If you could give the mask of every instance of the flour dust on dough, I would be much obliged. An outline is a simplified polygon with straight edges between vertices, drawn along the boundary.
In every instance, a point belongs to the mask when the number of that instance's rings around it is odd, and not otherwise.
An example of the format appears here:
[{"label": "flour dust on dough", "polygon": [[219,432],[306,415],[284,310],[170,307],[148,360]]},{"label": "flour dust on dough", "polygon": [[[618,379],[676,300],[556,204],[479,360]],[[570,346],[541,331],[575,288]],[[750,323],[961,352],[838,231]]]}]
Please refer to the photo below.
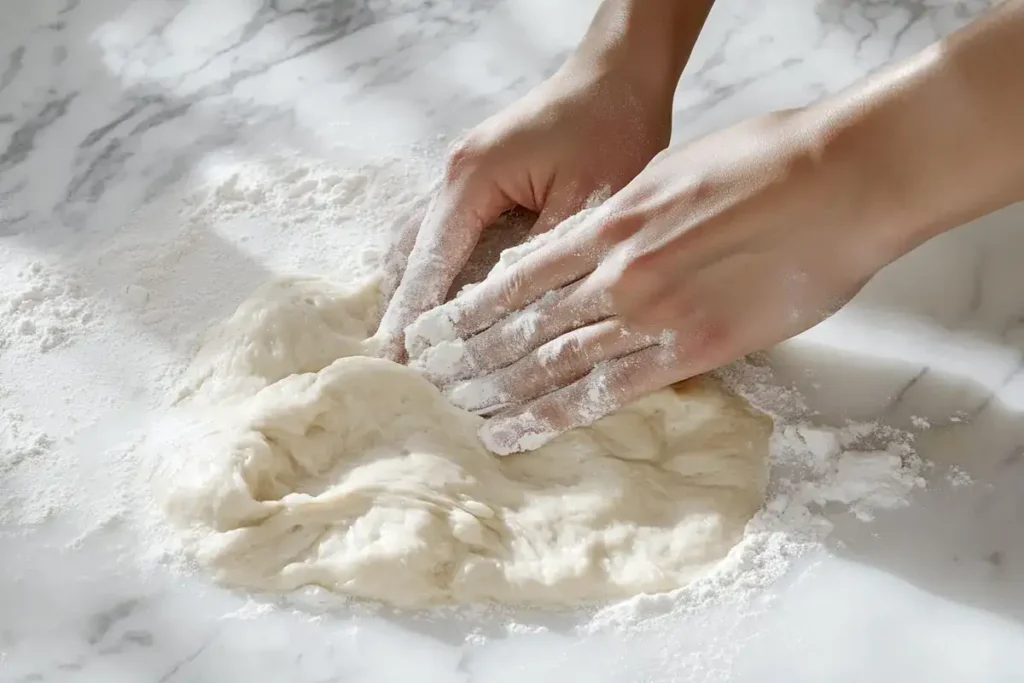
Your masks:
[{"label": "flour dust on dough", "polygon": [[763,499],[771,421],[708,379],[693,380],[650,395],[589,427],[572,431],[537,451],[499,459],[485,450],[476,436],[483,419],[450,405],[438,389],[412,369],[373,357],[379,294],[375,282],[349,288],[309,277],[266,284],[213,332],[191,368],[178,407],[192,423],[157,475],[158,492],[188,554],[225,584],[280,592],[314,584],[338,593],[413,608],[449,603],[494,602],[525,605],[570,605],[675,589],[710,569],[736,542]]}]

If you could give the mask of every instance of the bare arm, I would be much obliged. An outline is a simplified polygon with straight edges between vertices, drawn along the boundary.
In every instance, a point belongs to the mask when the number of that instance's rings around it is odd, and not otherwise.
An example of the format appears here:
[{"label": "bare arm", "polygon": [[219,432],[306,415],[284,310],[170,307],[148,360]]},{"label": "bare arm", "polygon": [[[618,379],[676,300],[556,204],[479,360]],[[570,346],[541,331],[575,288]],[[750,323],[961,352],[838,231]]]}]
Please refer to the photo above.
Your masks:
[{"label": "bare arm", "polygon": [[660,96],[667,93],[670,99],[715,0],[605,0],[598,10],[587,33],[567,63],[571,65],[576,60],[597,60],[617,69],[627,69],[631,79],[637,86],[646,88]]},{"label": "bare arm", "polygon": [[850,173],[871,174],[873,188],[870,220],[889,234],[893,241],[880,245],[891,250],[893,259],[935,235],[1014,202],[1024,200],[1024,0],[1011,0],[981,19],[904,62],[804,112],[824,127],[823,154],[843,163],[826,165],[850,169]]}]

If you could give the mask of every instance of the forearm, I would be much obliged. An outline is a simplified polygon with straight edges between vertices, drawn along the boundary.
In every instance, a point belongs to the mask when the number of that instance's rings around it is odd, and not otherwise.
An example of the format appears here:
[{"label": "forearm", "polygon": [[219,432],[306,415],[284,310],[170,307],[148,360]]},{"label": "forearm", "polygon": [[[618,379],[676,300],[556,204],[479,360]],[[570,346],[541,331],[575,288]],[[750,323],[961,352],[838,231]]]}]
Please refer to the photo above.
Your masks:
[{"label": "forearm", "polygon": [[1024,0],[1011,0],[985,17],[912,58],[833,99],[811,108],[812,115],[826,122],[828,154],[846,160],[846,167],[871,176],[867,185],[875,189],[867,199],[873,222],[888,234],[895,257],[939,233],[1024,198]]},{"label": "forearm", "polygon": [[653,95],[670,101],[680,77],[707,17],[714,0],[604,0],[583,39],[568,61],[570,65],[583,62],[592,67],[622,73],[639,88]]}]

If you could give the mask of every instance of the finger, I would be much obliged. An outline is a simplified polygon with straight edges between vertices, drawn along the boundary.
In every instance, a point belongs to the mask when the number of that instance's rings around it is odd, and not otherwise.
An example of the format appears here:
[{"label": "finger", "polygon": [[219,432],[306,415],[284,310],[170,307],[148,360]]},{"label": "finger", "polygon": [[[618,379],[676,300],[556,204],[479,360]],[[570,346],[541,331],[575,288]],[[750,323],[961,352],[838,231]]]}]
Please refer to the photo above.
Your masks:
[{"label": "finger", "polygon": [[537,449],[568,430],[588,425],[646,394],[696,374],[687,363],[680,363],[674,348],[659,344],[604,364],[569,386],[545,395],[520,409],[491,418],[480,429],[479,436],[484,445],[495,454],[504,455]]},{"label": "finger", "polygon": [[[574,281],[593,269],[598,257],[589,257],[591,252],[574,247],[587,244],[588,217],[582,213],[562,224],[545,239],[531,241],[505,251],[486,279],[464,294],[423,314],[406,328],[408,356],[416,360],[428,347],[469,337],[499,321],[509,313],[530,304],[542,295]],[[538,273],[544,271],[546,288],[542,288]]]},{"label": "finger", "polygon": [[504,408],[521,404],[572,383],[589,373],[598,364],[634,353],[658,343],[657,337],[637,333],[631,330],[619,318],[611,318],[574,330],[545,344],[521,360],[490,375],[453,384],[445,388],[445,394],[455,406],[480,414],[490,414]]},{"label": "finger", "polygon": [[[436,193],[436,188],[430,193],[422,196],[396,218],[392,224],[391,232],[391,241],[385,253],[385,257],[381,265],[382,278],[381,283],[381,300],[386,305],[391,301],[404,273],[409,256],[414,246],[416,238],[430,202],[430,197]],[[383,307],[379,317],[383,318]]]},{"label": "finger", "polygon": [[442,342],[426,350],[410,364],[439,385],[485,374],[509,365],[562,334],[608,317],[611,310],[605,307],[607,299],[596,293],[582,298],[574,296],[579,290],[579,284],[574,284],[549,294],[520,312],[512,314],[470,339]]},{"label": "finger", "polygon": [[409,333],[423,339],[417,343],[425,348],[440,341],[469,337],[491,326],[512,312],[521,310],[546,294],[575,282],[592,271],[600,259],[602,251],[590,237],[595,221],[593,212],[584,211],[564,222],[537,242],[537,246],[530,248],[530,242],[517,249],[513,257],[519,259],[512,263],[499,264],[485,280],[464,295],[431,312],[411,328]]},{"label": "finger", "polygon": [[484,226],[494,221],[504,211],[512,207],[509,200],[492,184],[482,179],[467,178],[451,181],[431,202],[417,235],[404,272],[380,324],[380,329],[390,337],[389,354],[396,360],[404,359],[404,343],[400,344],[405,328],[421,314],[443,302],[448,289],[469,258]]}]

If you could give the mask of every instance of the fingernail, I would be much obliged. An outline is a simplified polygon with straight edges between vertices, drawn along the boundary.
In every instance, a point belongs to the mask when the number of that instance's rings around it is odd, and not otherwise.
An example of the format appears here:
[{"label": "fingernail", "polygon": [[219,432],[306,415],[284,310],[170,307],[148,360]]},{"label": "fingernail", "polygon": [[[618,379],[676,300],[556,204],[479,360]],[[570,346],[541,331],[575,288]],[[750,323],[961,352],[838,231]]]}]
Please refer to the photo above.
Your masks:
[{"label": "fingernail", "polygon": [[478,435],[485,447],[494,454],[503,456],[537,449],[554,439],[557,433],[543,427],[532,413],[528,411],[520,414],[489,419],[480,429]]}]

